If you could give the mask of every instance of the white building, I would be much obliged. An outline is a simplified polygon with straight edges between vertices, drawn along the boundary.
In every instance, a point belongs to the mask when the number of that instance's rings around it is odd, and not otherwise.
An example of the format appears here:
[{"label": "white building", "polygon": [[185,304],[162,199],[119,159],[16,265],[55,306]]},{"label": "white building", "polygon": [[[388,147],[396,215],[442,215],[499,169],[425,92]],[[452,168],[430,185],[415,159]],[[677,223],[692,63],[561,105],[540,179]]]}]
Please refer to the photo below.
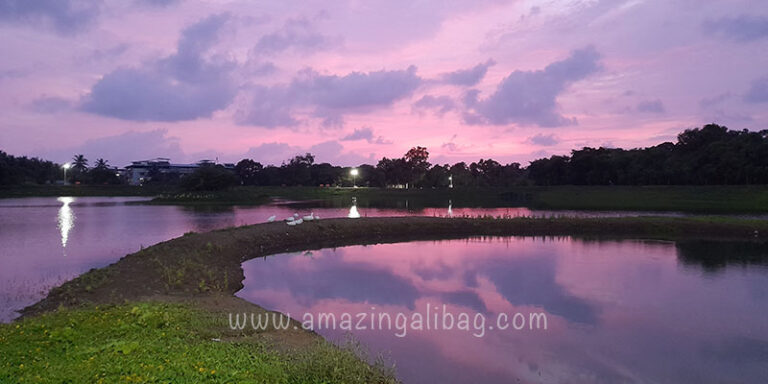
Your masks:
[{"label": "white building", "polygon": [[[208,160],[201,160],[193,164],[175,164],[171,163],[169,158],[156,158],[149,160],[133,161],[132,164],[125,167],[125,176],[129,184],[134,185],[141,185],[151,178],[150,172],[158,172],[164,174],[186,175],[191,173],[201,166],[217,165],[216,161]],[[227,163],[219,165],[231,171],[235,170],[235,164]]]},{"label": "white building", "polygon": [[126,167],[127,177],[128,183],[132,185],[140,185],[149,180],[150,173],[154,171],[167,174],[175,173],[180,175],[193,173],[201,164],[210,163],[210,161],[204,160],[195,164],[172,164],[169,158],[158,158],[149,160],[133,161],[132,164]]}]

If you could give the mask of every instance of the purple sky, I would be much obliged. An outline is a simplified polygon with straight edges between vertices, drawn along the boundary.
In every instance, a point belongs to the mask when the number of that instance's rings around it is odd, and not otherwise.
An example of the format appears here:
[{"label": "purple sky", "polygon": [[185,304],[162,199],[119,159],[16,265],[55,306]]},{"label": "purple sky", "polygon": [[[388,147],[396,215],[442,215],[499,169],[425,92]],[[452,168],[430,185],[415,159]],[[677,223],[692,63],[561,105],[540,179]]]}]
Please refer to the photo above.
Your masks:
[{"label": "purple sky", "polygon": [[0,149],[16,155],[35,155],[62,162],[78,152],[92,159],[103,157],[120,167],[129,161],[162,156],[181,163],[206,158],[233,162],[245,157],[274,164],[307,150],[317,155],[317,160],[346,165],[373,163],[382,156],[401,156],[410,146],[428,146],[434,162],[472,161],[490,157],[505,162],[530,160],[584,146],[639,147],[674,139],[679,131],[715,121],[735,129],[766,130],[768,119],[768,3],[764,0],[473,0],[198,1],[168,0],[0,0]]}]

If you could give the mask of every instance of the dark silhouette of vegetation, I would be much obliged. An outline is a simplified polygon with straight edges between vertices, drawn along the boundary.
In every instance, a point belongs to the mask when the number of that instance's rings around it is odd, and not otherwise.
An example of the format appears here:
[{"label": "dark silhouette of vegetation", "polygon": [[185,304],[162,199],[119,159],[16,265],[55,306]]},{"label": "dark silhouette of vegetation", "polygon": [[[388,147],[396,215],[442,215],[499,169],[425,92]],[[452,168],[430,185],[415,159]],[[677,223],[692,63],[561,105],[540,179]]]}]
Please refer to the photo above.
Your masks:
[{"label": "dark silhouette of vegetation", "polygon": [[17,157],[8,154],[0,150],[0,186],[18,185],[31,183],[44,184],[63,177],[63,173],[60,167],[56,164],[50,161],[42,160],[37,158]]},{"label": "dark silhouette of vegetation", "polygon": [[[279,166],[265,166],[251,159],[243,159],[232,170],[221,168],[203,169],[190,175],[149,170],[149,183],[161,185],[181,185],[189,189],[218,189],[237,184],[251,186],[353,186],[404,188],[447,188],[451,184],[455,187],[508,187],[524,185],[731,185],[768,184],[768,130],[752,132],[746,130],[736,131],[711,123],[701,128],[687,130],[679,134],[676,143],[666,142],[652,147],[635,149],[605,148],[584,148],[572,151],[569,157],[561,155],[535,160],[525,169],[519,163],[502,164],[492,159],[484,159],[468,164],[461,162],[454,164],[430,164],[428,148],[416,146],[399,158],[383,158],[375,165],[362,164],[357,167],[357,174],[353,180],[350,172],[352,168],[317,162],[311,153],[293,157]],[[0,184],[7,185],[50,182],[59,178],[58,165],[38,159],[16,158],[0,152]],[[88,160],[82,155],[74,155],[70,177],[76,182],[101,184],[120,183],[116,169],[109,166],[106,160],[98,159],[92,169],[88,169]]]},{"label": "dark silhouette of vegetation", "polygon": [[768,184],[768,130],[756,132],[729,130],[725,127],[713,124],[697,129],[689,129],[678,135],[676,143],[667,142],[648,148],[626,150],[617,148],[586,148],[572,151],[571,156],[554,156],[533,161],[528,168],[528,178],[538,185],[711,185]]},{"label": "dark silhouette of vegetation", "polygon": [[99,157],[95,163],[94,167],[88,171],[87,175],[90,182],[97,184],[116,184],[120,183],[120,179],[117,174],[115,169],[110,167],[107,161]]},{"label": "dark silhouette of vegetation", "polygon": [[74,155],[72,159],[73,161],[72,166],[72,170],[80,172],[84,172],[88,170],[88,160],[81,154],[76,154],[78,155]]},{"label": "dark silhouette of vegetation", "polygon": [[[444,188],[449,186],[449,177],[453,176],[455,186],[511,186],[525,183],[525,172],[518,163],[502,165],[492,160],[482,160],[469,166],[463,163],[452,166],[446,164],[432,166],[429,162],[429,151],[423,147],[413,147],[401,158],[382,158],[376,166],[365,164],[355,167],[358,171],[355,182],[358,186],[377,187],[414,188]],[[242,185],[279,186],[353,186],[353,180],[351,174],[352,167],[339,167],[327,163],[315,164],[313,155],[308,153],[302,156],[297,156],[280,166],[265,166],[250,159],[241,160],[234,169]]]},{"label": "dark silhouette of vegetation", "polygon": [[192,173],[186,176],[181,179],[182,187],[187,190],[192,191],[211,191],[227,189],[238,184],[238,180],[234,173],[221,166],[211,164],[201,166]]},{"label": "dark silhouette of vegetation", "polygon": [[[729,266],[735,266],[742,267],[752,265],[759,265],[763,266],[768,265],[768,243],[763,241],[745,242],[735,242],[713,241],[679,241],[675,243],[678,253],[678,259],[683,265],[702,268],[705,272],[718,272],[723,270]],[[755,235],[759,235],[758,231]]]}]

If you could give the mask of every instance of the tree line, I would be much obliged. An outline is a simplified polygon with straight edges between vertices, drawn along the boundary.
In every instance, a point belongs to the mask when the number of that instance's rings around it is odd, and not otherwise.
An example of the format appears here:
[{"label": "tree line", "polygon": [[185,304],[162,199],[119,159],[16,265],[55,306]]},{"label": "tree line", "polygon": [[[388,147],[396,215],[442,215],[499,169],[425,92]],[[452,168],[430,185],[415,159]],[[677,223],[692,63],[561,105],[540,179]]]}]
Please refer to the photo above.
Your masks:
[{"label": "tree line", "polygon": [[[492,159],[484,159],[468,164],[464,162],[453,164],[430,164],[428,148],[414,147],[399,158],[382,158],[376,165],[364,164],[355,168],[356,175],[350,171],[354,168],[315,162],[315,157],[309,153],[293,157],[279,165],[264,165],[251,159],[242,159],[232,170],[213,164],[204,165],[191,174],[182,177],[153,172],[146,182],[157,184],[176,184],[190,190],[219,189],[237,185],[286,186],[353,186],[419,188],[476,187],[506,187],[518,185],[673,185],[768,184],[768,130],[756,132],[730,130],[722,125],[710,124],[700,128],[688,129],[678,135],[676,143],[666,142],[652,147],[632,149],[586,147],[572,151],[570,155],[553,156],[532,161],[527,168],[517,163],[502,164]],[[49,182],[62,178],[60,165],[34,158],[14,157],[0,151],[0,185]],[[105,184],[123,182],[106,160],[98,159],[91,168],[83,155],[75,155],[71,164],[70,182]]]},{"label": "tree line", "polygon": [[474,162],[468,165],[463,162],[452,165],[433,165],[428,161],[429,153],[426,147],[413,147],[401,158],[383,158],[375,165],[364,164],[354,168],[358,175],[353,175],[351,167],[342,167],[324,163],[315,163],[313,155],[309,153],[295,157],[279,166],[266,166],[249,159],[241,160],[235,167],[236,173],[243,185],[297,186],[302,185],[353,186],[415,188],[445,188],[451,185],[458,187],[473,186],[507,186],[525,184],[525,173],[518,163],[503,165],[491,159]]},{"label": "tree line", "polygon": [[1,150],[0,151],[0,185],[16,185],[28,183],[33,183],[42,184],[56,179],[60,177],[61,169],[58,164],[37,158],[19,157],[12,156]]},{"label": "tree line", "polygon": [[753,132],[746,130],[737,131],[715,124],[709,124],[701,128],[689,129],[679,134],[675,143],[667,142],[647,148],[626,150],[618,148],[586,148],[572,151],[571,156],[554,156],[533,161],[527,168],[528,178],[537,185],[711,185],[768,184],[768,130]]},{"label": "tree line", "polygon": [[[64,180],[64,169],[62,165],[47,160],[43,160],[35,157],[29,158],[25,156],[17,157],[0,150],[0,186],[7,186],[29,184],[47,184]],[[70,163],[66,173],[67,182],[74,183],[117,184],[122,183],[117,174],[117,169],[109,165],[105,159],[97,159],[92,167],[89,167],[89,161],[82,155],[75,155]]]}]

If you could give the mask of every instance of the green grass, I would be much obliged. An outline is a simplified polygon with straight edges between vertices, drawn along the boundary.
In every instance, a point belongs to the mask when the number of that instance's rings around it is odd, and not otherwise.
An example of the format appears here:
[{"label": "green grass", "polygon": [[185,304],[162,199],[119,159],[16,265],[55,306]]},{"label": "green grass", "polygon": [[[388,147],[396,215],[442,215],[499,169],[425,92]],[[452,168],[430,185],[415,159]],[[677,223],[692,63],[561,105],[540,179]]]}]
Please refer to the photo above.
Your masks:
[{"label": "green grass", "polygon": [[380,367],[367,364],[353,350],[335,347],[321,340],[300,352],[276,352],[256,342],[213,341],[229,328],[225,316],[202,311],[183,304],[134,303],[126,305],[63,310],[0,326],[0,382],[17,383],[116,383],[120,382],[163,383],[347,383],[393,382],[391,373]]},{"label": "green grass", "polygon": [[223,191],[207,192],[186,192],[155,186],[28,186],[0,189],[0,197],[57,196],[157,196],[151,204],[210,205],[257,205],[269,202],[271,197],[292,200],[318,200],[317,205],[336,207],[349,207],[352,197],[356,198],[359,207],[396,208],[407,208],[415,210],[428,207],[447,207],[450,200],[454,208],[465,207],[502,207],[517,206],[556,210],[609,210],[676,211],[698,213],[768,213],[768,186],[559,186],[547,187],[527,186],[500,188],[408,189],[291,187],[238,187]]},{"label": "green grass", "polygon": [[[348,207],[354,196],[359,207],[398,208],[418,209],[428,207],[447,207],[449,200],[454,207],[493,207],[522,206],[541,209],[562,210],[626,210],[649,211],[676,211],[696,213],[753,213],[768,212],[768,186],[571,186],[537,187],[520,186],[503,188],[408,189],[288,187],[241,187],[228,191],[211,193],[195,201],[241,204],[257,204],[265,201],[267,196],[292,200],[319,200],[319,205],[338,207]],[[172,197],[158,201],[183,203],[189,199]]]},{"label": "green grass", "polygon": [[104,185],[23,185],[25,186],[0,187],[0,198],[44,197],[72,196],[74,197],[97,196],[156,196],[165,193],[172,193],[178,190],[174,187],[158,186]]},{"label": "green grass", "polygon": [[768,212],[768,186],[603,186],[561,186],[553,187],[532,188],[530,205],[534,207],[548,209],[618,210],[673,211],[703,213],[749,213]]}]

